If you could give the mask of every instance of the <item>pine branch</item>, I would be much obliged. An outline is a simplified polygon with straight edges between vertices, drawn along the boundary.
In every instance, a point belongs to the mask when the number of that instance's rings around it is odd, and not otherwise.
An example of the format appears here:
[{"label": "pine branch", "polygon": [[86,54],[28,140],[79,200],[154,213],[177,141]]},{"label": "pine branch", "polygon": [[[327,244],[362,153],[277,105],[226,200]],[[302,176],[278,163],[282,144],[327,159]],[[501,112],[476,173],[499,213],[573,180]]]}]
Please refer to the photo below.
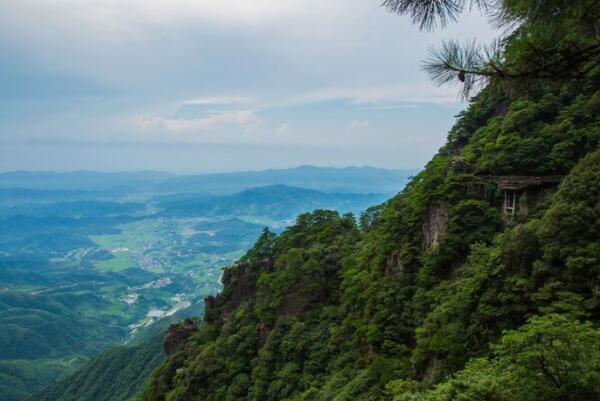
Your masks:
[{"label": "pine branch", "polygon": [[450,22],[456,21],[458,15],[463,11],[465,0],[384,0],[382,4],[387,10],[393,13],[401,15],[409,15],[414,23],[419,25],[421,30],[431,30],[437,27],[444,27]]},{"label": "pine branch", "polygon": [[475,91],[483,87],[493,79],[508,81],[561,80],[582,78],[589,71],[600,63],[600,44],[596,43],[584,48],[579,47],[542,49],[531,43],[526,44],[533,56],[520,61],[522,65],[513,63],[508,64],[503,60],[501,43],[499,40],[487,46],[478,45],[474,40],[462,45],[455,41],[445,41],[440,48],[433,48],[429,59],[424,63],[423,68],[434,82],[440,85],[456,82],[462,85],[460,97],[466,100]]},{"label": "pine branch", "polygon": [[439,27],[445,27],[448,23],[456,21],[458,16],[468,7],[470,9],[475,7],[485,12],[492,6],[490,5],[500,0],[384,0],[382,4],[387,10],[393,13],[401,15],[409,15],[414,23],[419,25],[421,30],[432,30]]},{"label": "pine branch", "polygon": [[462,85],[461,97],[465,99],[475,90],[485,85],[491,77],[509,74],[501,68],[501,54],[499,44],[495,42],[489,46],[478,45],[474,39],[462,47],[457,41],[447,41],[443,43],[441,48],[432,48],[431,57],[424,63],[423,67],[433,81],[440,85],[448,84],[453,81],[459,81]]}]

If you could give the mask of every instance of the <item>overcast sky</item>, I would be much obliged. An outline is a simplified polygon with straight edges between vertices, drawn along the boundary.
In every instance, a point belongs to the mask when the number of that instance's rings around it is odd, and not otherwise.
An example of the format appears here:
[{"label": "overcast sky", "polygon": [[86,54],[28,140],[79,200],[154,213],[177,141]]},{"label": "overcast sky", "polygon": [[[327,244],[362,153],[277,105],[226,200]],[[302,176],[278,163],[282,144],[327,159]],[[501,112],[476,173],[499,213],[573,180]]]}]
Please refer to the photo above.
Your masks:
[{"label": "overcast sky", "polygon": [[457,99],[457,88],[432,86],[420,66],[430,47],[445,38],[491,40],[494,36],[482,15],[466,15],[459,23],[433,33],[420,32],[407,18],[389,14],[373,0],[0,0],[0,170],[164,170],[180,172],[207,172],[286,167],[307,164],[330,166],[367,165],[391,168],[421,167],[442,144],[457,112],[466,106]]}]

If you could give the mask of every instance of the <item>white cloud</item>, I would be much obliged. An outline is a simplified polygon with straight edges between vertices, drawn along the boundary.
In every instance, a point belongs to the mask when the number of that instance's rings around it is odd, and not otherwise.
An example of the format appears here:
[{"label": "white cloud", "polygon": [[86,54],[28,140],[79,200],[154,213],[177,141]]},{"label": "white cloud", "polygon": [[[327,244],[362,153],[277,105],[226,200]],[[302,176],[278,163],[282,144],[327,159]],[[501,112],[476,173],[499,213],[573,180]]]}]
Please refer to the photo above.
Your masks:
[{"label": "white cloud", "polygon": [[309,104],[315,104],[332,101],[346,101],[357,104],[373,105],[382,109],[414,109],[425,103],[442,105],[455,104],[460,102],[457,89],[452,87],[444,87],[440,88],[428,82],[414,84],[380,85],[372,85],[336,87],[328,87],[307,91],[295,91],[260,93],[232,96],[223,96],[219,95],[188,99],[178,102],[178,106],[191,105],[208,106],[212,105],[231,106],[243,106],[261,110],[273,108],[301,106]]},{"label": "white cloud", "polygon": [[215,96],[213,97],[207,97],[186,99],[179,104],[184,105],[227,105],[242,104],[247,103],[251,101],[251,97],[235,96]]},{"label": "white cloud", "polygon": [[349,124],[347,129],[350,131],[353,131],[365,129],[369,127],[370,125],[369,121],[363,120],[354,120]]},{"label": "white cloud", "polygon": [[[459,101],[457,94],[457,88],[451,87],[438,87],[429,81],[414,83],[406,82],[388,85],[372,85],[354,86],[350,85],[343,87],[328,87],[307,92],[292,95],[287,98],[287,102],[289,105],[321,102],[335,100],[347,100],[359,104],[372,104],[393,106],[393,108],[407,107],[410,108],[415,107],[415,103],[451,104]],[[398,103],[406,103],[402,105]]]},{"label": "white cloud", "polygon": [[[8,100],[12,118],[0,120],[0,139],[6,136],[79,139],[183,142],[297,144],[344,146],[363,155],[370,140],[355,123],[355,136],[346,131],[351,119],[357,116],[378,126],[369,133],[390,148],[400,143],[398,152],[409,157],[429,158],[429,148],[437,148],[457,109],[456,87],[435,88],[418,66],[427,55],[427,47],[445,38],[489,37],[483,18],[471,17],[436,33],[421,32],[405,18],[388,14],[375,0],[0,0],[0,47],[3,51],[0,66],[0,86],[12,89],[0,92],[0,104]],[[400,141],[409,131],[433,142],[419,151],[407,150]],[[432,112],[411,113],[408,107],[431,108]],[[386,109],[399,109],[382,119],[376,114]],[[347,161],[354,164],[355,158],[350,154]],[[247,151],[246,160],[256,157]],[[394,154],[392,160],[403,159]],[[309,158],[313,151],[304,151]]]},{"label": "white cloud", "polygon": [[281,136],[285,136],[289,134],[291,127],[289,123],[285,122],[284,121],[276,130],[276,135]]},{"label": "white cloud", "polygon": [[349,7],[344,7],[345,0],[329,0],[325,3],[319,0],[156,0],[19,0],[2,5],[4,14],[22,17],[26,12],[29,16],[44,17],[41,21],[45,24],[61,18],[67,24],[73,23],[86,32],[132,32],[150,25],[177,25],[191,22],[195,24],[258,26],[267,23],[279,23],[283,20],[311,17],[313,19],[325,19],[333,12],[352,12]]},{"label": "white cloud", "polygon": [[249,110],[232,110],[234,111],[212,112],[208,116],[204,117],[187,119],[178,119],[158,117],[137,117],[132,120],[134,124],[143,130],[162,129],[172,133],[181,133],[206,131],[227,125],[250,126],[261,121],[255,111]]}]

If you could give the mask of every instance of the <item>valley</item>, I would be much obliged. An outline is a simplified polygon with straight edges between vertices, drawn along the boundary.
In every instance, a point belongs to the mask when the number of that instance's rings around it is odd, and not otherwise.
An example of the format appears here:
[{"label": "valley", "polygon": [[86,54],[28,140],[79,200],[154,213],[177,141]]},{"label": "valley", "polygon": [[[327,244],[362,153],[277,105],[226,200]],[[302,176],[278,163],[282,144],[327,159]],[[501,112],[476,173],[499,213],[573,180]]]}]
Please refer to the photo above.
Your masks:
[{"label": "valley", "polygon": [[0,374],[0,401],[600,401],[600,0],[346,0],[342,1],[24,0],[3,3],[0,9]]},{"label": "valley", "polygon": [[133,346],[143,344],[163,332],[170,322],[189,316],[203,316],[204,298],[220,291],[222,270],[243,255],[265,228],[278,233],[294,221],[299,213],[317,208],[327,208],[357,213],[382,200],[386,196],[374,194],[329,193],[279,185],[247,189],[235,194],[167,193],[104,188],[99,192],[83,188],[45,189],[0,189],[0,364],[0,390],[7,401],[20,401],[79,368],[100,352],[118,344]]}]

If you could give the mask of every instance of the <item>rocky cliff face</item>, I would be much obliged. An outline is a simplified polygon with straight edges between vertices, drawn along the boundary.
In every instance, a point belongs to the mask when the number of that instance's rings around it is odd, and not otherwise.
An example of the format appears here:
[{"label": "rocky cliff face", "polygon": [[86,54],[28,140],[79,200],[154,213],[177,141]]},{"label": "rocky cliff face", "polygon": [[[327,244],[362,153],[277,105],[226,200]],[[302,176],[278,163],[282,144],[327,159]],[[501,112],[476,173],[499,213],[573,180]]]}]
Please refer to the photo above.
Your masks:
[{"label": "rocky cliff face", "polygon": [[[183,352],[174,352],[149,383],[143,401],[233,400],[237,401],[328,400],[404,400],[384,397],[397,386],[397,393],[430,388],[464,369],[470,359],[486,358],[504,332],[524,326],[530,316],[566,313],[596,322],[600,321],[598,232],[600,154],[582,146],[574,157],[580,165],[571,173],[571,160],[563,160],[558,168],[566,177],[557,190],[539,184],[522,199],[517,198],[514,218],[506,220],[502,185],[515,184],[514,180],[490,181],[491,173],[482,178],[473,171],[486,171],[493,162],[512,174],[530,174],[521,159],[513,159],[514,149],[509,147],[488,151],[499,143],[499,129],[516,119],[530,118],[529,126],[537,127],[537,113],[522,113],[523,104],[533,109],[549,107],[539,132],[522,134],[525,139],[546,134],[554,120],[560,129],[566,120],[582,124],[579,131],[589,134],[589,149],[596,148],[600,138],[600,95],[595,92],[584,95],[573,94],[561,108],[544,103],[515,101],[502,117],[496,114],[492,96],[485,93],[456,124],[466,139],[460,151],[472,168],[455,168],[451,144],[441,150],[404,191],[370,213],[369,222],[359,229],[353,218],[319,210],[303,216],[282,234],[265,240],[223,274],[223,293],[207,299],[205,321]],[[550,165],[547,151],[527,146],[528,158]],[[583,120],[569,102],[583,102],[583,98],[597,106],[587,108],[589,116]],[[563,149],[573,140],[557,134],[543,141],[557,141],[554,147]],[[184,338],[170,345],[169,352],[178,349]],[[533,176],[548,177],[548,171]]]},{"label": "rocky cliff face", "polygon": [[174,354],[181,346],[185,344],[188,340],[198,329],[198,327],[195,321],[191,319],[187,319],[182,322],[171,324],[167,331],[163,341],[163,347],[164,351],[167,356]]},{"label": "rocky cliff face", "polygon": [[[552,325],[543,322],[588,320],[587,327],[600,323],[600,149],[600,71],[583,85],[543,86],[503,94],[490,88],[479,94],[450,131],[447,143],[402,192],[371,212],[359,228],[353,217],[320,210],[302,216],[283,233],[258,244],[224,274],[222,294],[207,300],[205,323],[184,352],[177,352],[157,371],[144,394],[143,401],[264,401],[371,401],[422,401],[478,398],[524,401],[532,396],[514,397],[495,384],[507,371],[502,362],[529,361],[531,348],[539,345],[539,336],[522,348],[523,332],[508,342],[501,340],[504,332],[527,329],[529,319],[540,316],[544,331]],[[510,204],[515,218],[502,220],[506,212],[503,190],[523,190],[512,180],[489,181],[493,177],[529,177],[547,177],[558,174],[565,177],[555,193],[532,192]],[[452,387],[445,385],[462,372],[467,379]],[[496,353],[499,344],[507,348],[506,354]],[[552,385],[535,384],[551,393]],[[479,367],[495,368],[480,375]],[[517,376],[511,391],[520,389]],[[530,373],[529,366],[513,372]],[[535,399],[562,400],[544,395]],[[484,171],[488,181],[476,175]]]},{"label": "rocky cliff face", "polygon": [[272,269],[272,262],[268,259],[264,258],[256,265],[242,262],[225,270],[222,279],[222,283],[224,290],[218,295],[205,298],[205,310],[204,321],[207,323],[214,323],[219,324],[230,313],[234,311],[244,302],[254,298],[256,294],[257,288],[256,282],[260,271],[268,271]]},{"label": "rocky cliff face", "polygon": [[441,202],[428,209],[424,217],[422,227],[422,246],[424,250],[437,246],[448,229],[449,209],[449,204],[446,202]]}]

